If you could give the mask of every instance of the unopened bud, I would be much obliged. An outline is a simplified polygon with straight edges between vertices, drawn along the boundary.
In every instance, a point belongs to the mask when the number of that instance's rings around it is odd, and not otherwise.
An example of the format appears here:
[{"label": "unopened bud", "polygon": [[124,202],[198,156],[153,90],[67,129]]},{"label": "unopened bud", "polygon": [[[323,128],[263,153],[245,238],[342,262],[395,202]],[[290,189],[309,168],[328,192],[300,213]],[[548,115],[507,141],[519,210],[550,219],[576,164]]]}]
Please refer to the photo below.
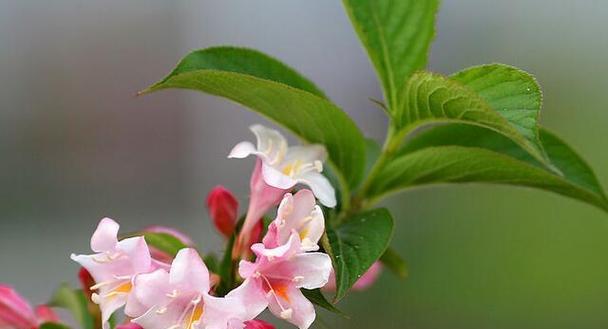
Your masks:
[{"label": "unopened bud", "polygon": [[237,220],[238,202],[232,193],[222,186],[217,186],[212,189],[207,198],[207,207],[211,218],[217,230],[228,239],[234,232]]}]

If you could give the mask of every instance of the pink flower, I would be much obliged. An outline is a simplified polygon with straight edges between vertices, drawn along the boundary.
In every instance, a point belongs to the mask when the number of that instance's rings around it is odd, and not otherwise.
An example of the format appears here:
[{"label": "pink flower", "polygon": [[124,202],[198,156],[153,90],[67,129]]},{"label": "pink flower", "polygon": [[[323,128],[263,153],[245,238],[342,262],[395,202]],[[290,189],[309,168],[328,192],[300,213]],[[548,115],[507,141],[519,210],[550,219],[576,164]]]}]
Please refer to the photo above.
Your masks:
[{"label": "pink flower", "polygon": [[[176,229],[164,226],[157,225],[153,226],[150,226],[144,229],[143,232],[162,233],[170,235],[177,239],[187,246],[194,246],[194,243],[190,237],[184,233]],[[152,246],[149,246],[150,253],[153,260],[159,267],[163,267],[168,268],[173,259],[173,256],[167,253]]]},{"label": "pink flower", "polygon": [[59,320],[57,316],[48,306],[44,305],[38,306],[34,311],[26,300],[12,288],[4,284],[0,284],[0,328],[23,329],[36,329],[41,323],[48,322],[58,322]]},{"label": "pink flower", "polygon": [[323,145],[309,145],[289,147],[285,138],[276,130],[259,125],[254,125],[249,128],[257,137],[257,147],[247,141],[237,144],[230,153],[229,158],[244,158],[252,154],[262,160],[262,173],[263,179],[268,185],[285,191],[291,189],[297,184],[303,184],[309,186],[320,201],[328,207],[336,206],[335,191],[327,179],[321,173],[323,169],[323,162],[327,155]]},{"label": "pink flower", "polygon": [[222,186],[217,186],[212,189],[207,198],[207,206],[210,216],[213,221],[215,227],[225,238],[230,238],[234,232],[237,220],[238,202],[234,195],[227,189]]},{"label": "pink flower", "polygon": [[98,292],[92,295],[92,301],[100,306],[102,314],[102,325],[107,329],[109,317],[119,308],[125,305],[129,306],[133,277],[138,274],[150,272],[154,269],[148,247],[143,237],[137,237],[129,238],[119,241],[117,237],[119,226],[116,222],[108,218],[104,218],[100,222],[91,239],[91,249],[97,254],[89,255],[72,255],[71,258],[85,268],[95,280],[96,284],[90,288]]},{"label": "pink flower", "polygon": [[[380,261],[376,261],[355,283],[351,289],[357,291],[364,290],[368,288],[376,281],[380,274],[382,269],[382,265]],[[332,269],[328,284],[323,288],[326,290],[336,290],[335,279],[335,275]]]},{"label": "pink flower", "polygon": [[320,248],[317,244],[324,232],[324,217],[321,208],[315,202],[314,194],[309,190],[304,189],[299,191],[294,195],[287,193],[284,197],[279,206],[277,213],[277,217],[269,226],[268,231],[263,240],[265,248],[276,248],[286,244],[291,234],[297,233],[301,241],[302,251],[315,251]]},{"label": "pink flower", "polygon": [[240,233],[235,245],[233,253],[235,257],[240,257],[244,258],[248,255],[253,233],[252,232],[258,225],[262,225],[262,218],[269,209],[279,203],[285,192],[285,190],[270,186],[263,180],[261,171],[262,165],[262,161],[258,159],[250,181],[250,187],[251,193],[248,211]]},{"label": "pink flower", "polygon": [[219,329],[234,328],[246,321],[255,318],[263,309],[265,305],[234,297],[234,295],[244,295],[238,288],[222,298],[209,295],[209,273],[205,265],[196,251],[190,248],[180,250],[174,260],[168,273],[165,269],[159,269],[151,273],[139,275],[134,280],[134,296],[135,302],[124,311],[129,317],[134,317],[133,322],[147,329],[196,329],[200,328],[211,329]]},{"label": "pink flower", "polygon": [[275,329],[275,326],[265,321],[261,320],[251,320],[245,322],[245,326],[244,329]]},{"label": "pink flower", "polygon": [[314,307],[302,293],[299,288],[312,289],[323,287],[328,281],[331,268],[331,261],[328,255],[318,252],[302,253],[300,240],[297,233],[293,233],[286,244],[273,249],[268,249],[262,244],[253,244],[252,249],[258,256],[255,262],[241,261],[239,267],[239,273],[245,280],[241,287],[242,291],[247,293],[246,298],[250,300],[263,299],[259,303],[265,302],[272,313],[281,318],[286,320],[302,329],[308,328],[316,318]]},{"label": "pink flower", "polygon": [[303,184],[309,186],[315,195],[325,206],[332,207],[336,205],[335,191],[326,177],[321,174],[326,156],[325,148],[321,145],[312,145],[289,147],[285,138],[276,130],[259,125],[254,125],[249,128],[256,135],[257,147],[247,141],[237,144],[229,154],[229,158],[244,158],[252,154],[258,157],[250,182],[251,195],[246,217],[237,244],[236,251],[244,251],[243,243],[249,239],[249,232],[268,210],[279,202],[285,193],[290,191],[296,184]]}]

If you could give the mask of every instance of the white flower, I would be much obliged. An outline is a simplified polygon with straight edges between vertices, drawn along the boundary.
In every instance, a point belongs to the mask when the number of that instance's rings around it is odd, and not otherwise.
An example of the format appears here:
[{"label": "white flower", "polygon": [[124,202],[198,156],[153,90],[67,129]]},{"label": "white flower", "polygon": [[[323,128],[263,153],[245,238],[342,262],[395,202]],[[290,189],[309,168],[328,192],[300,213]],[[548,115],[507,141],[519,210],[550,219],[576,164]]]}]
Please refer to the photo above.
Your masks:
[{"label": "white flower", "polygon": [[257,137],[257,146],[247,141],[242,142],[236,145],[229,154],[228,158],[244,158],[252,154],[262,160],[262,175],[265,183],[273,187],[286,190],[291,188],[297,184],[307,185],[322,204],[328,207],[334,207],[336,203],[335,191],[326,177],[321,174],[323,170],[323,162],[327,156],[325,148],[321,145],[288,146],[286,139],[276,130],[259,125],[254,125],[249,128]]}]

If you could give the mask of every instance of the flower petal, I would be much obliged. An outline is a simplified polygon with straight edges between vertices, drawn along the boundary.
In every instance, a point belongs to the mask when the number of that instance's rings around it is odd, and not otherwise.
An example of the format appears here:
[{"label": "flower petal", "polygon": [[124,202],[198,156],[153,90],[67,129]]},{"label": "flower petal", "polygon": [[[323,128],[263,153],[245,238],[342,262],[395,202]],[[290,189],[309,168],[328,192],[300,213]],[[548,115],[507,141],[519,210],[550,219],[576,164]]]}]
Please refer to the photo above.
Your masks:
[{"label": "flower petal", "polygon": [[318,252],[312,252],[310,253],[304,253],[293,256],[289,261],[289,266],[293,268],[291,272],[298,288],[313,289],[323,287],[328,281],[332,269],[331,260],[327,254]]},{"label": "flower petal", "polygon": [[300,237],[302,241],[302,249],[305,251],[315,251],[319,249],[318,242],[321,238],[324,233],[325,229],[325,221],[323,213],[319,206],[315,205],[314,209],[310,214],[309,220],[300,231]]},{"label": "flower petal", "polygon": [[195,290],[201,293],[207,293],[209,290],[209,273],[206,266],[200,257],[197,251],[191,248],[187,248],[179,251],[172,264],[170,272],[170,283],[189,291]]},{"label": "flower petal", "polygon": [[277,258],[289,257],[299,252],[301,248],[301,245],[298,233],[294,232],[286,243],[275,248],[266,248],[263,243],[257,243],[251,246],[251,250],[257,255],[266,257],[270,259]]},{"label": "flower petal", "polygon": [[278,317],[283,319],[295,325],[301,329],[308,329],[313,322],[316,316],[313,304],[295,287],[292,285],[290,286],[286,286],[283,294],[276,294],[271,298],[269,298],[269,308],[272,313]]},{"label": "flower petal", "polygon": [[150,308],[155,305],[159,304],[168,299],[167,294],[171,289],[169,283],[169,274],[166,270],[160,269],[153,272],[144,274],[138,275],[133,279],[133,289],[131,293],[125,309],[125,312],[128,316],[133,318],[141,316]]},{"label": "flower petal", "polygon": [[257,140],[257,151],[265,156],[265,161],[272,165],[282,162],[287,152],[288,145],[287,141],[279,131],[257,124],[251,126],[250,129],[255,135]]},{"label": "flower petal", "polygon": [[326,150],[324,146],[319,144],[314,144],[310,145],[291,146],[288,150],[284,159],[284,162],[298,161],[302,163],[311,163],[315,161],[319,161],[323,162],[327,159],[327,154]]},{"label": "flower petal", "polygon": [[263,161],[262,168],[262,175],[265,182],[269,185],[276,188],[283,189],[289,189],[296,185],[297,181],[278,170],[274,167],[270,165]]},{"label": "flower petal", "polygon": [[131,275],[134,275],[139,273],[148,272],[151,268],[151,257],[149,249],[145,240],[143,237],[133,237],[122,240],[117,244],[116,249],[126,254],[131,265],[132,269]]},{"label": "flower petal", "polygon": [[311,171],[306,173],[302,175],[297,178],[298,182],[308,185],[315,195],[323,205],[332,208],[336,206],[336,200],[335,191],[333,187],[330,183],[328,179],[320,173]]},{"label": "flower petal", "polygon": [[242,313],[240,320],[244,321],[253,319],[261,313],[267,307],[268,303],[260,283],[260,281],[253,278],[245,280],[241,285],[234,289],[225,296],[228,298],[233,298],[239,300],[242,304],[241,308]]},{"label": "flower petal", "polygon": [[109,218],[103,218],[99,223],[95,231],[92,236],[90,244],[92,250],[96,252],[103,252],[110,251],[114,249],[118,242],[117,236],[119,229],[119,224],[113,220]]},{"label": "flower petal", "polygon": [[228,156],[228,158],[245,158],[252,154],[258,153],[256,148],[252,143],[247,141],[243,141],[234,146],[230,152]]}]

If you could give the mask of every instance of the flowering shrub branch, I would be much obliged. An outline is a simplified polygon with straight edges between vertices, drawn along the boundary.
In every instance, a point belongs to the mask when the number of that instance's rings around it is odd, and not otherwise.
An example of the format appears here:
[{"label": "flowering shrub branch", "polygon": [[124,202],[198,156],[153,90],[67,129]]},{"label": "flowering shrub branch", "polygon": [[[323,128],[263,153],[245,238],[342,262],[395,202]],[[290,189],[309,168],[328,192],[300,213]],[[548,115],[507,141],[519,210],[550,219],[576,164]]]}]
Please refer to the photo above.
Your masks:
[{"label": "flowering shrub branch", "polygon": [[[0,327],[19,329],[62,329],[66,327],[49,307],[68,308],[82,329],[112,328],[131,329],[266,329],[274,326],[257,318],[265,310],[301,329],[308,329],[315,320],[315,306],[340,313],[335,304],[351,291],[370,287],[383,267],[404,278],[408,274],[404,260],[389,246],[393,232],[393,217],[387,209],[374,207],[381,200],[400,191],[426,185],[450,183],[496,183],[537,188],[574,198],[608,211],[608,201],[591,168],[566,143],[538,124],[542,100],[541,89],[532,75],[509,65],[495,64],[472,67],[448,76],[424,71],[433,35],[439,0],[344,0],[344,6],[377,72],[385,101],[376,101],[390,120],[382,148],[376,141],[366,139],[353,120],[309,80],[280,61],[253,49],[230,47],[216,47],[194,51],[183,58],[169,75],[140,94],[175,88],[195,90],[232,100],[280,125],[303,140],[302,145],[290,146],[280,131],[254,124],[251,128],[257,143],[239,142],[227,155],[239,159],[254,155],[247,211],[239,221],[237,198],[223,186],[213,188],[207,199],[208,212],[216,229],[225,239],[224,255],[200,254],[189,236],[170,228],[155,226],[120,237],[118,223],[108,217],[101,220],[91,238],[91,255],[71,255],[79,265],[82,290],[61,286],[48,304],[33,310],[26,301],[8,286],[0,286]],[[327,292],[334,292],[330,302],[326,297]],[[277,213],[270,222],[266,216]]]}]

